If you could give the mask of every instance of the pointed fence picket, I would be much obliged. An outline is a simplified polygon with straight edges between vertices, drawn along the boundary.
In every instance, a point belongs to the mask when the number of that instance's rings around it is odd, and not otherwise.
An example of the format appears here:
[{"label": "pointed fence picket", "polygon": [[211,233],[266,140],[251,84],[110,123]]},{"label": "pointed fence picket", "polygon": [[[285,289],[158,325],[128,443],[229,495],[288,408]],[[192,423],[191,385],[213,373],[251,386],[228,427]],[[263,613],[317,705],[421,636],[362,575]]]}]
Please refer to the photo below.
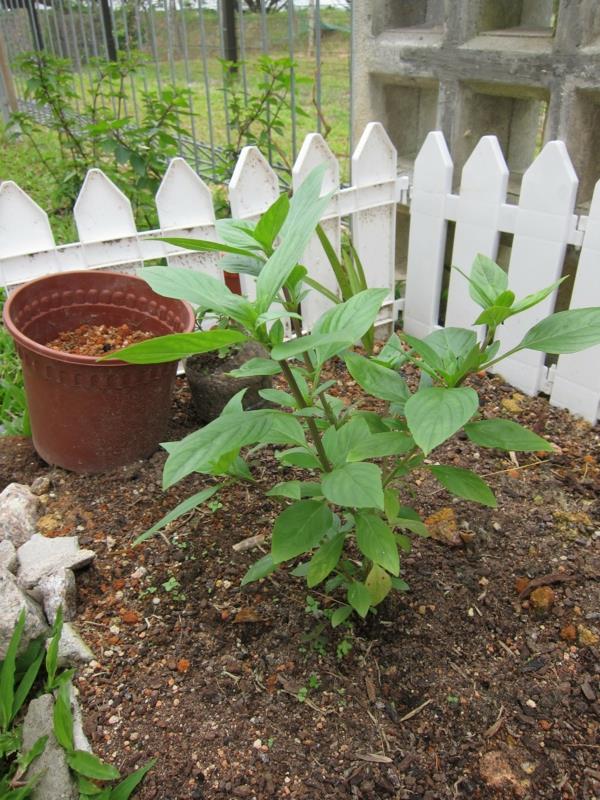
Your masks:
[{"label": "pointed fence picket", "polygon": [[[576,216],[574,209],[578,181],[563,142],[549,142],[524,175],[519,202],[515,205],[506,202],[508,170],[496,139],[487,135],[479,143],[463,169],[458,195],[452,192],[453,163],[441,132],[430,132],[417,158],[410,187],[408,175],[397,176],[396,150],[380,123],[369,123],[352,158],[352,186],[339,189],[339,164],[321,135],[311,134],[306,138],[293,169],[294,190],[316,164],[327,164],[323,190],[334,192],[321,222],[334,248],[340,253],[342,220],[351,220],[353,239],[370,286],[387,287],[389,294],[378,322],[389,326],[402,309],[404,330],[421,337],[438,328],[446,256],[448,223],[456,223],[451,263],[468,272],[478,251],[496,258],[500,233],[513,234],[509,271],[510,286],[520,298],[560,278],[568,244],[582,249],[570,303],[573,309],[600,304],[600,182],[596,189],[588,217]],[[13,182],[0,183],[0,282],[8,288],[49,273],[75,269],[134,269],[147,261],[166,258],[169,265],[203,271],[224,280],[218,253],[191,253],[158,240],[162,237],[219,239],[210,190],[182,158],[172,160],[155,199],[160,228],[138,232],[129,200],[99,169],[89,171],[73,212],[80,241],[56,247],[47,214]],[[532,395],[540,390],[550,392],[550,401],[596,422],[600,404],[600,346],[578,354],[560,356],[548,370],[544,353],[521,351],[500,364],[499,371],[518,388]],[[278,177],[255,146],[243,149],[229,186],[232,217],[254,221],[279,195]],[[411,215],[405,299],[394,300],[395,226],[398,205],[409,205]],[[470,326],[478,312],[463,278],[454,270],[449,277],[445,325]],[[500,333],[503,351],[518,343],[525,329],[554,310],[556,291],[539,306],[504,325]],[[302,261],[315,279],[337,293],[333,273],[319,240],[312,239]],[[302,303],[308,330],[331,302],[312,290]],[[242,290],[252,297],[254,279],[242,275]]]}]

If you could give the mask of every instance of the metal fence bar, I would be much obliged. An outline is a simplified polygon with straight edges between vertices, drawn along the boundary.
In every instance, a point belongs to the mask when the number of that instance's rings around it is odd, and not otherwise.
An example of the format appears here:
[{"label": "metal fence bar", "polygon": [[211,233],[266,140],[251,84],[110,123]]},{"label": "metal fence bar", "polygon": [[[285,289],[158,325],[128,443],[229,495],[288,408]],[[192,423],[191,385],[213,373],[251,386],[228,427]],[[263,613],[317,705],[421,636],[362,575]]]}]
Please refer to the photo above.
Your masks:
[{"label": "metal fence bar", "polygon": [[[265,0],[260,0],[260,6],[261,42],[261,50],[264,55],[269,55],[269,45],[267,21],[267,16]],[[267,120],[269,124],[268,141],[268,159],[271,164],[273,161],[273,150],[272,139],[270,129],[270,110],[267,106]]]},{"label": "metal fence bar", "polygon": [[247,70],[246,57],[246,44],[245,29],[244,6],[243,0],[239,0],[238,4],[239,22],[239,32],[240,54],[244,99],[247,103],[248,95]]},{"label": "metal fence bar", "polygon": [[[127,17],[127,11],[126,4],[123,2],[121,8],[122,12],[124,35],[125,51],[129,60],[131,57],[131,52],[129,36],[129,29]],[[131,71],[129,76],[134,114],[137,123],[139,124],[140,119],[139,112],[139,108],[137,100],[137,92],[135,78],[135,74]]]},{"label": "metal fence bar", "polygon": [[315,44],[316,64],[315,87],[315,102],[317,114],[317,132],[321,133],[322,125],[322,96],[321,73],[321,11],[320,0],[315,0]]},{"label": "metal fence bar", "polygon": [[291,115],[291,130],[292,162],[295,162],[297,153],[297,141],[296,130],[297,126],[296,109],[296,87],[294,57],[294,29],[295,25],[294,4],[293,0],[287,0],[288,45],[290,58],[292,65],[290,69],[290,93]]},{"label": "metal fence bar", "polygon": [[[229,96],[228,83],[229,75],[225,66],[221,63],[221,73],[222,87],[224,102],[224,110],[226,134],[227,145],[231,146],[231,130],[229,112]],[[224,7],[223,0],[218,0],[219,35],[220,55],[221,59],[226,59],[225,23],[224,14]]]},{"label": "metal fence bar", "polygon": [[200,45],[203,69],[204,82],[207,111],[208,131],[211,155],[212,171],[212,176],[213,180],[217,180],[217,171],[215,155],[215,146],[213,122],[212,108],[210,90],[210,80],[207,53],[207,41],[204,16],[203,0],[197,0],[197,5],[199,18],[200,38]]},{"label": "metal fence bar", "polygon": [[[140,13],[139,3],[134,3],[135,23],[139,52],[144,52],[144,44]],[[142,68],[142,79],[144,87],[144,92],[148,93],[148,86],[145,63]]]},{"label": "metal fence bar", "polygon": [[[190,125],[192,138],[195,142],[197,139],[195,121],[195,114],[193,100],[193,92],[192,83],[189,60],[188,41],[188,34],[186,18],[186,8],[183,7],[180,14],[182,34],[182,38],[184,55],[184,66],[186,82],[188,90],[188,106],[190,113]],[[200,170],[198,151],[194,148],[194,163],[196,171],[199,172]]]},{"label": "metal fence bar", "polygon": [[151,38],[151,44],[153,59],[155,66],[157,86],[158,91],[162,92],[162,84],[158,59],[158,51],[156,37],[156,33],[154,9],[154,4],[152,1],[149,6],[149,18]]}]

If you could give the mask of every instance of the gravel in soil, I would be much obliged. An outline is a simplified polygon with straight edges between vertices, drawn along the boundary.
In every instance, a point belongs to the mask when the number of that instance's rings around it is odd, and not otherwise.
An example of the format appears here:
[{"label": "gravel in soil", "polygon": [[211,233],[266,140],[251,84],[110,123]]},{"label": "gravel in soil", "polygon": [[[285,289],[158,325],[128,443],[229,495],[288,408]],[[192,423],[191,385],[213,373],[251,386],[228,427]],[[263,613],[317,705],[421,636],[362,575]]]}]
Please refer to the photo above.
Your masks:
[{"label": "gravel in soil", "polygon": [[[499,500],[498,510],[453,500],[424,473],[418,476],[417,510],[432,521],[438,539],[417,539],[402,567],[411,591],[389,597],[376,616],[345,631],[323,627],[322,609],[331,601],[316,592],[309,604],[305,587],[284,568],[263,582],[240,589],[240,578],[269,545],[238,553],[232,545],[250,536],[268,533],[281,504],[260,491],[294,474],[263,451],[253,467],[258,486],[237,485],[204,508],[175,522],[166,534],[133,549],[132,540],[188,494],[212,483],[206,476],[192,476],[164,494],[160,485],[164,453],[106,475],[80,476],[44,466],[25,439],[0,439],[0,487],[12,480],[28,482],[44,474],[52,479],[40,528],[49,535],[75,534],[99,556],[91,569],[78,575],[79,626],[97,658],[77,675],[87,730],[95,751],[127,773],[154,755],[159,760],[139,791],[139,800],[189,800],[231,798],[396,798],[403,800],[518,798],[591,800],[600,796],[600,466],[600,431],[539,399],[524,398],[498,378],[479,377],[472,380],[481,395],[484,416],[506,416],[528,425],[558,446],[554,454],[507,454],[479,450],[459,435],[435,454],[443,462],[473,468],[489,481]],[[178,386],[170,438],[180,438],[196,426],[186,387]],[[341,396],[363,403],[361,392],[339,367],[333,369]]]},{"label": "gravel in soil", "polygon": [[110,326],[105,324],[95,325],[84,324],[75,329],[59,333],[57,337],[45,345],[49,348],[63,352],[89,356],[101,356],[107,353],[154,337],[155,333],[132,328],[126,323],[119,326]]}]

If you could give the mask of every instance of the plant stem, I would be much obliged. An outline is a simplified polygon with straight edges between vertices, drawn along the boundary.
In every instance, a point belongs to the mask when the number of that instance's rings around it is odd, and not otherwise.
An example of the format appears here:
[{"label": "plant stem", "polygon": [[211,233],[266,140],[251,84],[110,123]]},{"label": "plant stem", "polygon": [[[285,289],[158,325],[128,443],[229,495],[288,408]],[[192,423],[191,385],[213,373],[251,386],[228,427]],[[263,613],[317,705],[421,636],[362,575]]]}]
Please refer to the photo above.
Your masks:
[{"label": "plant stem", "polygon": [[[323,469],[327,472],[331,472],[332,468],[324,449],[318,429],[315,422],[311,417],[307,417],[306,420],[309,431]],[[304,406],[305,400],[299,387],[289,366],[285,360],[278,361],[278,362],[294,397],[300,408]]]}]

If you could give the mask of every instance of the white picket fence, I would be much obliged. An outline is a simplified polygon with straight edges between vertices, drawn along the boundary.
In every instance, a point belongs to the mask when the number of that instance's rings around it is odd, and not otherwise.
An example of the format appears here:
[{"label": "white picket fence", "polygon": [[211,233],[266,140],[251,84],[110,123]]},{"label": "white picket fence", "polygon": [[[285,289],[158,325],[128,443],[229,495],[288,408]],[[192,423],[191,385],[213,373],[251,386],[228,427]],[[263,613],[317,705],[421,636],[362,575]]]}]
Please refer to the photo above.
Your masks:
[{"label": "white picket fence", "polygon": [[[332,243],[340,249],[342,218],[350,218],[355,246],[363,263],[369,284],[390,290],[378,322],[389,325],[403,308],[405,331],[422,337],[438,327],[448,221],[456,223],[451,263],[468,272],[477,252],[496,258],[501,231],[513,234],[508,283],[519,298],[556,281],[562,272],[567,244],[581,248],[570,307],[600,306],[600,182],[596,189],[588,217],[573,213],[578,181],[563,142],[550,142],[524,175],[518,205],[506,203],[508,169],[495,136],[482,137],[462,171],[459,194],[452,194],[453,163],[441,132],[430,132],[418,156],[410,186],[408,175],[397,176],[397,153],[380,123],[368,124],[353,156],[351,187],[340,189],[339,164],[320,134],[307,136],[293,170],[293,187],[297,187],[316,164],[327,164],[324,190],[337,190],[321,222]],[[8,288],[45,274],[74,269],[134,269],[147,260],[167,257],[169,264],[205,271],[222,278],[217,253],[187,253],[155,240],[159,236],[195,237],[216,240],[215,217],[209,189],[182,158],[172,160],[155,199],[161,229],[137,232],[129,200],[99,169],[89,171],[73,211],[80,242],[56,247],[47,214],[12,181],[0,184],[0,281]],[[531,395],[545,390],[553,404],[569,409],[594,423],[598,419],[600,402],[600,346],[575,355],[564,355],[548,370],[544,354],[526,350],[502,362],[499,370],[514,386]],[[256,147],[243,150],[228,189],[233,217],[252,220],[268,208],[279,194],[278,178]],[[451,272],[445,325],[470,326],[478,313],[464,279],[456,271]],[[405,300],[395,300],[396,212],[398,204],[411,206]],[[538,306],[504,324],[501,333],[503,350],[511,348],[531,325],[554,310],[555,293]],[[303,259],[312,276],[336,292],[335,280],[325,254],[315,236]],[[302,306],[308,329],[330,302],[312,291]],[[242,290],[252,296],[253,281],[242,276]]]}]

